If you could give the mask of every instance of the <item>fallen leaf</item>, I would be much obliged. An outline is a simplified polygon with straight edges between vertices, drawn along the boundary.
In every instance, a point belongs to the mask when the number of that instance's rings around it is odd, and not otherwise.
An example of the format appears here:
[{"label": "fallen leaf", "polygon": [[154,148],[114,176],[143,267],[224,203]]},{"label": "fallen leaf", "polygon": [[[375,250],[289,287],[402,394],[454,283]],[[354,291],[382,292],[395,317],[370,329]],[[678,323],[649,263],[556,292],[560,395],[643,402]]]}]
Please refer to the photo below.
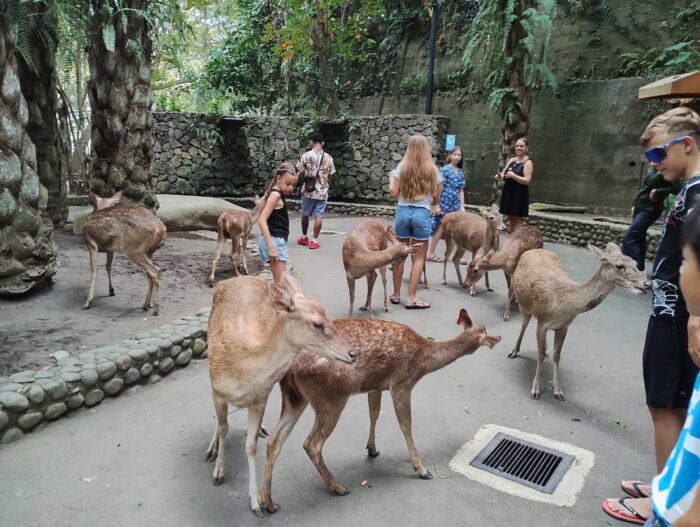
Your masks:
[{"label": "fallen leaf", "polygon": [[544,412],[543,414],[541,411],[538,411],[538,415],[542,417],[544,416]]},{"label": "fallen leaf", "polygon": [[92,478],[83,476],[82,475],[79,479],[84,482],[92,482]]},{"label": "fallen leaf", "polygon": [[468,414],[470,414],[470,413],[467,407],[464,407],[464,411]]},{"label": "fallen leaf", "polygon": [[574,417],[573,418],[572,416],[571,421],[578,422],[582,421],[581,420],[581,419]]},{"label": "fallen leaf", "polygon": [[616,424],[624,428],[626,428],[626,425],[622,422],[618,420],[614,419],[612,421]]},{"label": "fallen leaf", "polygon": [[366,486],[368,484],[368,480],[364,480],[361,482],[361,486]]}]

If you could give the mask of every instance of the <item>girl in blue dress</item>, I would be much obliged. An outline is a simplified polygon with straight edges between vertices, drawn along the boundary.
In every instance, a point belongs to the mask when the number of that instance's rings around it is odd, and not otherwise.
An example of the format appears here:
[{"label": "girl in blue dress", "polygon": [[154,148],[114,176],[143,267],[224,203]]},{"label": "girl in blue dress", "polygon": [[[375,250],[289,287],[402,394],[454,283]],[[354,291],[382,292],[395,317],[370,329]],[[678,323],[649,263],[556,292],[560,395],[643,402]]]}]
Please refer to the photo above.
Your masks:
[{"label": "girl in blue dress", "polygon": [[442,221],[445,215],[450,212],[463,211],[465,202],[464,193],[465,182],[463,170],[463,153],[461,147],[457,146],[448,154],[447,160],[448,164],[441,169],[441,175],[443,179],[440,201],[441,215],[433,216],[432,223],[432,238],[426,259],[433,262],[443,262],[442,258],[435,254],[436,245],[442,237]]}]

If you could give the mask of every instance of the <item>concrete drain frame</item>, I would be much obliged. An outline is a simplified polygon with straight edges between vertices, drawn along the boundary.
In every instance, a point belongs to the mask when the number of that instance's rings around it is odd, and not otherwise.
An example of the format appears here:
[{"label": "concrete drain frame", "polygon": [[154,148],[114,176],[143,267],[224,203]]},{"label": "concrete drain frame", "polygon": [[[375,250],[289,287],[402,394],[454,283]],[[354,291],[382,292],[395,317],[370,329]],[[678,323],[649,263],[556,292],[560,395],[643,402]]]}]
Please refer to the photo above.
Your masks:
[{"label": "concrete drain frame", "polygon": [[[588,450],[533,434],[493,424],[487,424],[482,427],[471,440],[461,447],[450,462],[450,469],[480,483],[509,494],[535,501],[561,506],[573,506],[594,464],[595,455]],[[555,471],[561,475],[561,480],[552,484],[550,489],[544,490],[534,485],[529,486],[516,480],[506,479],[496,467],[478,467],[474,465],[485,459],[495,448],[490,448],[498,445],[505,436],[518,440],[527,446],[536,448],[548,453],[562,454],[562,459]],[[556,474],[552,473],[551,481]]]}]

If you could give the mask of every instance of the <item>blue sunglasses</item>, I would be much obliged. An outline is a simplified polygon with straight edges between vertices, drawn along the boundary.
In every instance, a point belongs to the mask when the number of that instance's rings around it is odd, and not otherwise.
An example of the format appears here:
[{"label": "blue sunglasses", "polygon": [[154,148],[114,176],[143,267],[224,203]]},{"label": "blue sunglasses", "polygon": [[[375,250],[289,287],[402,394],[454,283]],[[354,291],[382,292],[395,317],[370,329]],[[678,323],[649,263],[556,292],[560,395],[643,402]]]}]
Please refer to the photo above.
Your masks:
[{"label": "blue sunglasses", "polygon": [[673,145],[681,142],[685,138],[693,135],[698,132],[694,131],[686,134],[680,137],[675,138],[670,141],[664,145],[648,149],[645,151],[645,155],[649,162],[654,163],[659,163],[666,158],[667,154],[667,149]]}]

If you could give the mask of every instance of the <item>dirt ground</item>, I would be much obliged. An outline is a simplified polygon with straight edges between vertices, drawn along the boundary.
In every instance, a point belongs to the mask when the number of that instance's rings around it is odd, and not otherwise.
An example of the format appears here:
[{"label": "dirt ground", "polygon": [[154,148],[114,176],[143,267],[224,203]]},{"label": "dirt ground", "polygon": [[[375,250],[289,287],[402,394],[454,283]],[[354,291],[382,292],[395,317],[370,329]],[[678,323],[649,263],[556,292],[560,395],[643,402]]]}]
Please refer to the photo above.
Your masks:
[{"label": "dirt ground", "polygon": [[[115,254],[112,275],[116,296],[109,298],[107,276],[105,269],[106,255],[100,254],[94,302],[89,310],[82,309],[88,291],[90,279],[89,257],[81,236],[57,230],[54,237],[60,247],[60,267],[51,284],[35,294],[17,299],[0,299],[0,376],[26,369],[40,367],[51,362],[49,354],[61,349],[73,353],[106,345],[155,328],[181,316],[194,314],[197,310],[211,304],[212,289],[207,284],[216,241],[188,233],[169,233],[164,245],[155,253],[154,263],[161,268],[161,314],[156,317],[140,309],[147,292],[147,276],[123,254]],[[231,246],[227,244],[221,253],[216,280],[231,277],[231,266],[227,255]],[[251,274],[260,272],[261,264],[257,256],[248,255],[248,267]]]}]

